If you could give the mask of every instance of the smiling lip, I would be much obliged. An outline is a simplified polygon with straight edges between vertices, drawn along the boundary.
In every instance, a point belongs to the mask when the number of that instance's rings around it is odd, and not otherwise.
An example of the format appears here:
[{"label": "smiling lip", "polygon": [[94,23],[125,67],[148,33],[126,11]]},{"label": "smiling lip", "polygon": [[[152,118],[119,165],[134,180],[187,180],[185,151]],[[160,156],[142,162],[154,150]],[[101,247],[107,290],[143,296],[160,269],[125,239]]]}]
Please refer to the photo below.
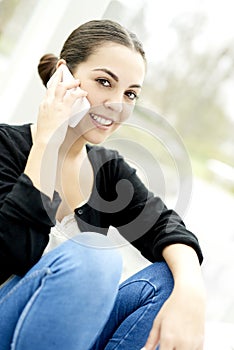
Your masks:
[{"label": "smiling lip", "polygon": [[90,113],[90,116],[95,126],[101,129],[106,130],[111,126],[113,125],[114,121],[110,119],[94,113]]}]

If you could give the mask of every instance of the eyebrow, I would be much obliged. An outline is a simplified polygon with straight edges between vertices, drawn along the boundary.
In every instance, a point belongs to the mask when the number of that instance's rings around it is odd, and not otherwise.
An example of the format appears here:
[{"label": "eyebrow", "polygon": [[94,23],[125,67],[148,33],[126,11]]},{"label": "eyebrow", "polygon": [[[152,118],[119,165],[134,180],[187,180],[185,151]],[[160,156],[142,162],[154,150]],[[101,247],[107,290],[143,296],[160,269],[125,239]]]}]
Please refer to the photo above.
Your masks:
[{"label": "eyebrow", "polygon": [[[110,76],[117,82],[119,81],[119,80],[118,76],[108,69],[106,68],[95,68],[97,69],[93,69],[93,71],[101,71],[106,73]],[[132,84],[134,85],[130,85],[129,88],[142,88],[141,85],[137,84]]]}]

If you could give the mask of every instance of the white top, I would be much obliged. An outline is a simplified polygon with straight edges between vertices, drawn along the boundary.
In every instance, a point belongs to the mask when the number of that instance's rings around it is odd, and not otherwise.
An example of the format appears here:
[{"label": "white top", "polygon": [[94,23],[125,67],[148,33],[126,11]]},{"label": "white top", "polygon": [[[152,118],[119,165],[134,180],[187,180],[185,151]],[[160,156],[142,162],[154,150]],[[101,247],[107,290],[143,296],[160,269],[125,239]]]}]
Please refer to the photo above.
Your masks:
[{"label": "white top", "polygon": [[[112,242],[113,246],[115,246],[118,250],[122,256],[123,260],[123,267],[122,274],[120,282],[124,281],[129,277],[136,272],[149,265],[149,261],[142,257],[138,251],[125,239],[124,239],[114,227],[110,227],[108,231],[107,235]],[[45,254],[55,248],[62,243],[80,233],[78,225],[73,213],[64,217],[61,222],[57,221],[54,227],[52,227],[48,244],[45,249],[44,254]]]},{"label": "white top", "polygon": [[[71,238],[80,232],[80,231],[73,213],[65,217],[64,217],[62,221],[60,223],[57,219],[55,226],[51,228],[50,234],[49,237],[49,241],[43,253],[43,255],[54,249],[62,243]],[[8,281],[14,277],[14,275],[11,275],[8,279],[1,284],[0,283],[0,288],[4,286]]]},{"label": "white top", "polygon": [[[150,264],[150,262],[141,256],[137,250],[128,242],[122,237],[114,227],[110,227],[108,231],[107,235],[112,242],[122,255],[123,261],[123,269],[121,278],[120,282],[122,282],[135,273]],[[43,255],[54,249],[62,243],[80,233],[80,230],[73,212],[63,218],[60,223],[57,219],[55,226],[51,228],[49,237],[49,241],[44,251]],[[13,275],[0,286],[1,287],[11,279],[15,275]]]},{"label": "white top", "polygon": [[77,222],[74,216],[74,212],[64,217],[60,223],[57,219],[55,226],[52,227],[50,233],[49,237],[49,241],[44,251],[43,255],[60,245],[60,244],[73,237],[80,232]]}]

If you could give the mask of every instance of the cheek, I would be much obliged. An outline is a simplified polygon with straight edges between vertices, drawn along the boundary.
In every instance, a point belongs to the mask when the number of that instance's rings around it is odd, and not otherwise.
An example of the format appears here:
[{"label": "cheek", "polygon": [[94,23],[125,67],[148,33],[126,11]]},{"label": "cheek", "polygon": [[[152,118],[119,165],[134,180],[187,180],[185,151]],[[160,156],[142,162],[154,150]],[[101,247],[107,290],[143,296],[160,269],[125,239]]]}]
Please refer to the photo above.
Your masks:
[{"label": "cheek", "polygon": [[89,93],[87,97],[90,103],[91,107],[97,107],[102,105],[103,101],[100,95],[96,93],[94,94]]},{"label": "cheek", "polygon": [[124,105],[123,103],[123,109],[122,111],[120,120],[121,122],[122,123],[129,119],[132,114],[133,110],[134,110],[135,104],[129,104],[125,103]]},{"label": "cheek", "polygon": [[91,106],[96,106],[100,104],[101,104],[102,100],[102,94],[98,90],[95,85],[95,84],[85,82],[87,83],[81,83],[80,87],[88,93],[87,98]]}]

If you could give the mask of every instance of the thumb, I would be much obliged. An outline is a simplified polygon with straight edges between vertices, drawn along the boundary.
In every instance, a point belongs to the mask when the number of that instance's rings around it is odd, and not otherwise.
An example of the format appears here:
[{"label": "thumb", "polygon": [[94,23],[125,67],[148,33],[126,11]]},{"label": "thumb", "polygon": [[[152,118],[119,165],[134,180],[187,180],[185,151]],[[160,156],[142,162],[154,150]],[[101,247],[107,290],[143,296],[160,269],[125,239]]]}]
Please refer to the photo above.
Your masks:
[{"label": "thumb", "polygon": [[154,350],[159,343],[160,337],[160,323],[156,316],[153,325],[149,334],[147,341],[145,345],[141,350]]}]

